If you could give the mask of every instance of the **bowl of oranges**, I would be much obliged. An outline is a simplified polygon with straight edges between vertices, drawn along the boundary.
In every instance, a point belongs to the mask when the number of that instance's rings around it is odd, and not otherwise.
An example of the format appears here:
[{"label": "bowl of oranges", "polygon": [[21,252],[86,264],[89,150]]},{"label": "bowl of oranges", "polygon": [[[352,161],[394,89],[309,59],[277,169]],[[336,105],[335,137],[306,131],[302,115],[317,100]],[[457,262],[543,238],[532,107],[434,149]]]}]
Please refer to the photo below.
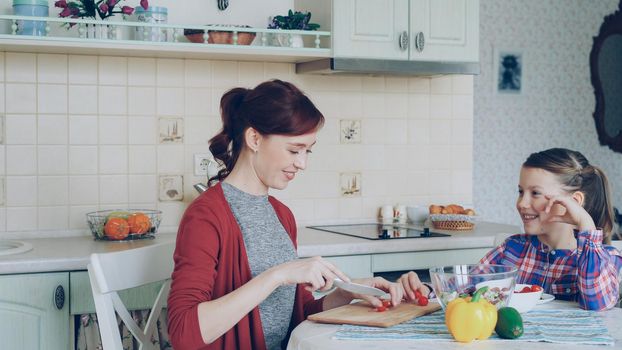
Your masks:
[{"label": "bowl of oranges", "polygon": [[158,210],[144,209],[136,209],[120,210],[117,209],[113,210],[107,210],[92,212],[86,214],[88,225],[93,235],[96,240],[123,241],[141,239],[153,238],[160,224],[162,212]]}]

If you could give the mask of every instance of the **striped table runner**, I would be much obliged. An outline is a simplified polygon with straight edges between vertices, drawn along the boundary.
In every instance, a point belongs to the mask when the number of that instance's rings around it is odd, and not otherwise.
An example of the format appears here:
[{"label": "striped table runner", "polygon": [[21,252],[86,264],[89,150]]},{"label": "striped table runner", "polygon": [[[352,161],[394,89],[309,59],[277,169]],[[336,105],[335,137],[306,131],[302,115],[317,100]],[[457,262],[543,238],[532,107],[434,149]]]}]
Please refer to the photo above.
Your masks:
[{"label": "striped table runner", "polygon": [[[573,310],[564,309],[560,310],[545,309],[547,310],[534,310],[526,314],[522,314],[525,332],[522,337],[511,341],[543,342],[577,344],[606,345],[614,345],[614,340],[609,334],[600,315],[596,312],[577,309]],[[415,340],[454,341],[445,325],[444,314],[442,310],[426,316],[419,317],[407,322],[387,328],[344,325],[336,332],[334,338],[341,340],[373,340],[377,341],[388,340]],[[488,340],[504,341],[494,333]]]}]

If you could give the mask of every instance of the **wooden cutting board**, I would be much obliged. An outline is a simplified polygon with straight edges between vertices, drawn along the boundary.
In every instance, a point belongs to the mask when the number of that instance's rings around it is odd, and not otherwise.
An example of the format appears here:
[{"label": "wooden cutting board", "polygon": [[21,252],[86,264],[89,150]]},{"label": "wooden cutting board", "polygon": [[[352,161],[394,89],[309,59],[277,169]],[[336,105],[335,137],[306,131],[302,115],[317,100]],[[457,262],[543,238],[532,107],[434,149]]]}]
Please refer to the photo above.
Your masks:
[{"label": "wooden cutting board", "polygon": [[332,309],[308,316],[308,319],[319,323],[346,324],[381,327],[389,327],[407,321],[411,319],[431,313],[440,309],[440,304],[433,302],[424,307],[409,303],[404,302],[395,307],[392,307],[382,312],[376,311],[368,302],[357,302]]}]

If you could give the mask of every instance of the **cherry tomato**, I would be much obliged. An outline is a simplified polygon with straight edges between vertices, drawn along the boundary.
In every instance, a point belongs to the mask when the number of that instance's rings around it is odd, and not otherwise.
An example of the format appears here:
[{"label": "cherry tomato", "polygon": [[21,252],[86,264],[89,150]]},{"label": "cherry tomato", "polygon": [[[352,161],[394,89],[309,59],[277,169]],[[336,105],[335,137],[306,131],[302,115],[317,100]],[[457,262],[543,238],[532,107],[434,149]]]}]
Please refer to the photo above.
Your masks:
[{"label": "cherry tomato", "polygon": [[421,297],[422,295],[422,294],[419,290],[415,290],[414,295],[415,293],[415,298],[417,299]]},{"label": "cherry tomato", "polygon": [[384,307],[388,308],[392,306],[392,302],[389,300],[384,299],[383,298],[382,303]]},{"label": "cherry tomato", "polygon": [[532,292],[531,288],[529,286],[525,286],[520,292],[521,293],[528,293]]},{"label": "cherry tomato", "polygon": [[422,296],[417,299],[418,306],[424,306],[428,305],[428,298],[424,296]]},{"label": "cherry tomato", "polygon": [[541,286],[537,285],[532,285],[531,288],[531,292],[538,292],[543,290]]},{"label": "cherry tomato", "polygon": [[374,309],[378,312],[382,312],[386,311],[387,307],[383,305],[381,306],[379,306]]}]

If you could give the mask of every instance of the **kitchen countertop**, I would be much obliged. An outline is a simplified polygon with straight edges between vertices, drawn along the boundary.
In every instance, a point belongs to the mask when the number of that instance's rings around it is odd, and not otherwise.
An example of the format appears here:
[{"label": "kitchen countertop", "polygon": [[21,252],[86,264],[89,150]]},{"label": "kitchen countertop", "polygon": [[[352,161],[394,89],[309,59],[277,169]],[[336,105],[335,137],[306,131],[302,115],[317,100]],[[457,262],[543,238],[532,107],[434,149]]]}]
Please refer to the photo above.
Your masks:
[{"label": "kitchen countertop", "polygon": [[453,231],[430,229],[434,232],[450,234],[450,237],[406,238],[378,240],[372,240],[300,227],[298,235],[298,257],[307,257],[319,255],[328,256],[391,253],[402,252],[444,250],[478,248],[493,247],[510,235],[522,232],[519,226],[485,222],[478,222],[472,231]]},{"label": "kitchen countertop", "polygon": [[[371,240],[315,230],[304,227],[299,228],[298,237],[298,257],[307,257],[319,255],[330,256],[389,253],[416,251],[426,251],[493,247],[495,244],[511,234],[520,232],[520,228],[516,226],[482,222],[478,222],[474,230],[461,232],[451,231],[433,230],[434,232],[449,233],[452,237],[410,238],[382,240]],[[19,254],[0,256],[0,274],[30,273],[41,272],[86,270],[91,253],[97,253],[124,250],[175,240],[176,233],[159,233],[155,239],[150,239],[122,242],[96,241],[90,236],[26,239],[18,239],[32,244],[33,250]]]}]

